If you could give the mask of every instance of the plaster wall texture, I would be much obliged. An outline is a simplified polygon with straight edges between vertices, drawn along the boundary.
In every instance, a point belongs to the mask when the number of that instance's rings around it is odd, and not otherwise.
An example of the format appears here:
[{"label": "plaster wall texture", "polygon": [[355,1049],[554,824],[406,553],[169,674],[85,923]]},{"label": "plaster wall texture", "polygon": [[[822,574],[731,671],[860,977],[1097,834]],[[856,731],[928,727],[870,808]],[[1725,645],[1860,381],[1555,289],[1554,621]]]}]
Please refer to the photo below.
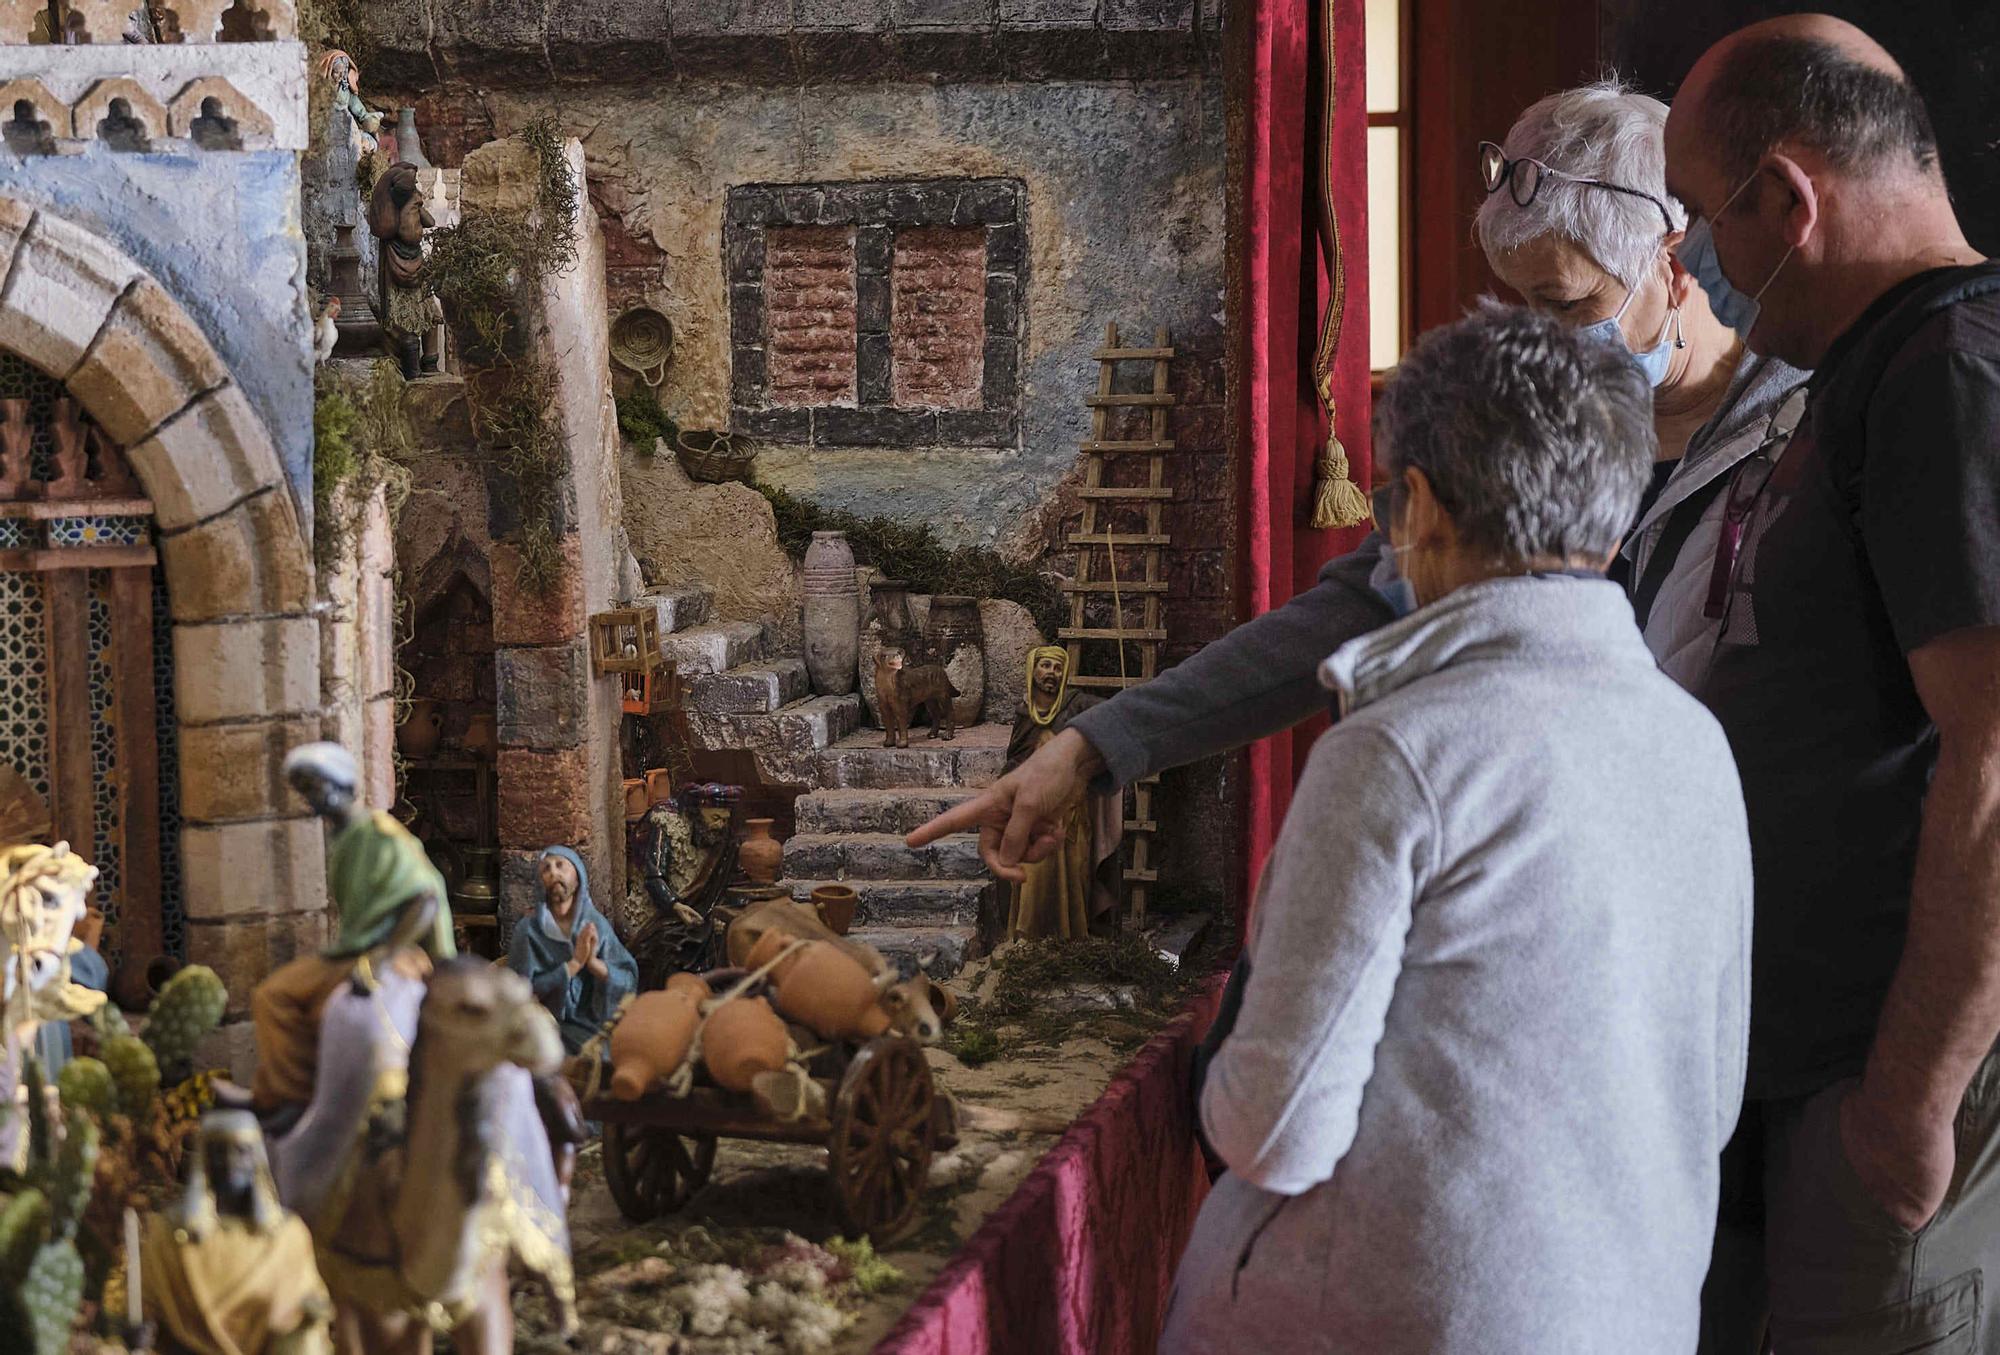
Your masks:
[{"label": "plaster wall texture", "polygon": [[[58,101],[71,108],[84,102],[92,87],[105,80],[130,79],[163,109],[168,108],[198,80],[225,79],[259,113],[270,120],[274,148],[295,151],[307,145],[305,49],[295,42],[152,45],[0,46],[0,85],[24,76],[39,80]],[[226,93],[212,88],[227,113],[236,114]],[[70,135],[66,129],[52,128],[57,137]],[[83,130],[83,139],[95,137],[95,130]],[[50,110],[37,110],[48,119]]]},{"label": "plaster wall texture", "polygon": [[[1134,84],[834,85],[780,88],[677,84],[655,90],[499,91],[490,96],[496,124],[509,129],[546,110],[583,141],[595,197],[615,215],[617,228],[659,251],[660,283],[643,297],[673,320],[677,346],[660,398],[685,427],[726,427],[730,389],[730,326],[722,231],[727,190],[737,184],[955,177],[1014,177],[1026,185],[1028,254],[1020,401],[1022,432],[1019,448],[812,449],[771,444],[760,453],[758,477],[832,507],[929,523],[951,544],[988,544],[1039,555],[1050,527],[1044,504],[1074,470],[1089,423],[1082,401],[1098,379],[1091,354],[1109,320],[1148,337],[1163,324],[1190,357],[1220,352],[1224,246],[1222,105],[1219,80],[1194,76]],[[639,537],[639,519],[672,506],[635,500],[626,507]]]},{"label": "plaster wall texture", "polygon": [[3,182],[6,194],[51,212],[110,240],[147,270],[199,325],[274,440],[303,522],[311,520],[312,362],[305,299],[305,251],[299,223],[299,158],[291,151],[204,152],[181,154],[122,154],[95,143],[78,154],[9,158]]}]

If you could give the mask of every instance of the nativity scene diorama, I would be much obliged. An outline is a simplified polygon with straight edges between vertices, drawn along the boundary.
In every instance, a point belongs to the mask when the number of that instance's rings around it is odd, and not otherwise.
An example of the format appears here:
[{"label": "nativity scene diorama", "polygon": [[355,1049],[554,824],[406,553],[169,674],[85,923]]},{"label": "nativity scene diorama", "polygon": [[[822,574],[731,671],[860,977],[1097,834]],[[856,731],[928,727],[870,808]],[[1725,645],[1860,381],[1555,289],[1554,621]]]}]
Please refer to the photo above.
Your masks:
[{"label": "nativity scene diorama", "polygon": [[[542,75],[509,55],[419,62],[383,19],[236,0],[160,12],[56,0],[0,14],[6,173],[1,174],[0,482],[0,915],[6,1023],[0,1069],[0,1350],[305,1355],[559,1350],[816,1355],[880,1342],[1203,979],[1228,943],[1227,788],[1202,775],[1082,787],[1019,882],[995,875],[972,814],[985,792],[1111,697],[1197,649],[1228,620],[1219,121],[1215,34],[1165,20],[1125,32],[1127,56],[1156,52],[1169,112],[1136,97],[1121,57],[1045,75],[965,70],[913,43],[902,76],[865,81],[900,112],[836,115],[853,146],[760,150],[740,136],[690,142],[695,117],[747,128],[799,98],[791,23],[739,35],[744,52],[668,91]],[[1119,191],[1160,218],[1113,268],[1083,266],[1120,213],[1065,108],[1082,96],[1144,135]],[[954,148],[903,137],[942,91],[979,87],[1005,112]],[[1142,256],[1192,237],[1180,277],[1161,287]],[[1048,35],[1007,20],[1024,54]]]}]

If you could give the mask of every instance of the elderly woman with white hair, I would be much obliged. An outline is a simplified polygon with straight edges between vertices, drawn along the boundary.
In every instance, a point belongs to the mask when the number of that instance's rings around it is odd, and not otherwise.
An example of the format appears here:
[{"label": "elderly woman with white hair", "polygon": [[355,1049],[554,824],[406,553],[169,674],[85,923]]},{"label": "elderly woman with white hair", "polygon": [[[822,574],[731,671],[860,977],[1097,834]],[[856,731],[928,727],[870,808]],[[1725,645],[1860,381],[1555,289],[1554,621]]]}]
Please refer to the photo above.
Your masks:
[{"label": "elderly woman with white hair", "polygon": [[1733,482],[1762,481],[1803,408],[1805,373],[1747,351],[1741,335],[1717,318],[1694,279],[1672,252],[1686,230],[1686,210],[1665,190],[1663,134],[1668,107],[1613,80],[1548,95],[1521,114],[1502,143],[1481,143],[1478,166],[1488,194],[1476,218],[1475,233],[1496,275],[1529,305],[1630,350],[1654,387],[1653,420],[1659,449],[1653,481],[1614,575],[1626,582],[1649,645],[1671,677],[1698,694],[1714,648],[1725,598],[1714,584],[1714,563]]}]

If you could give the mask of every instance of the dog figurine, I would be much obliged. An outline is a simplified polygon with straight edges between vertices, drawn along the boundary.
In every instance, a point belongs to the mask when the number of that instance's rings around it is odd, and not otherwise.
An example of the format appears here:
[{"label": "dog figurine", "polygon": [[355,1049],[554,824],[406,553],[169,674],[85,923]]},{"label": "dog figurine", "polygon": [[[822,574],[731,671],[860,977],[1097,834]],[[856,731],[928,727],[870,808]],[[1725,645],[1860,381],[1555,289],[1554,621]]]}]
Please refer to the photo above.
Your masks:
[{"label": "dog figurine", "polygon": [[913,718],[922,712],[931,725],[930,737],[955,740],[950,701],[959,695],[941,664],[908,667],[903,650],[887,646],[877,656],[875,673],[878,705],[885,733],[883,747],[909,747],[908,731]]}]

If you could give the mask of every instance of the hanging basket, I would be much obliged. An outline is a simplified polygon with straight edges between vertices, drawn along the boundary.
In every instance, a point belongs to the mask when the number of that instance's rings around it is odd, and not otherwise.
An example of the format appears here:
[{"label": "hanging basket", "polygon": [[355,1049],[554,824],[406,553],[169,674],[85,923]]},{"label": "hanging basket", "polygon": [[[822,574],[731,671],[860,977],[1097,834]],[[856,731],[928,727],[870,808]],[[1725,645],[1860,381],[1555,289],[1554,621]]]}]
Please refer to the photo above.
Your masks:
[{"label": "hanging basket", "polygon": [[683,469],[691,479],[707,483],[721,483],[729,481],[747,481],[756,455],[755,449],[738,447],[729,432],[681,429],[677,434],[677,457]]},{"label": "hanging basket", "polygon": [[641,377],[650,388],[657,389],[663,381],[673,342],[673,328],[667,317],[651,307],[642,305],[629,308],[615,319],[609,330],[609,352],[614,362]]}]

